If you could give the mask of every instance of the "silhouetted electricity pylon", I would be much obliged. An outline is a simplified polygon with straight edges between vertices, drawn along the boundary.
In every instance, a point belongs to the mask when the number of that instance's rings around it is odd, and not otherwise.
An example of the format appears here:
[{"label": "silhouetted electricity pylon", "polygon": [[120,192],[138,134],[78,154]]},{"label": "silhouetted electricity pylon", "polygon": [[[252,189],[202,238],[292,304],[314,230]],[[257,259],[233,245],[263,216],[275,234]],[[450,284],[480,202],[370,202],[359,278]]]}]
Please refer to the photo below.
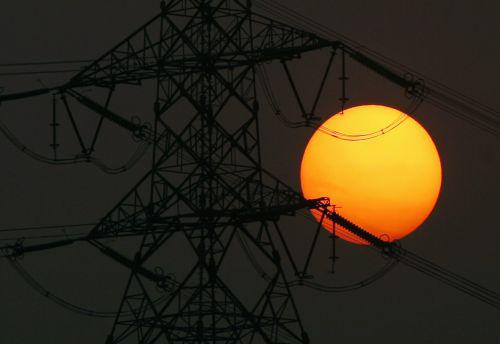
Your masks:
[{"label": "silhouetted electricity pylon", "polygon": [[[82,152],[81,159],[90,161],[104,119],[130,131],[140,140],[153,146],[152,168],[99,223],[86,237],[26,247],[21,245],[4,247],[4,255],[10,257],[84,240],[129,270],[129,276],[107,343],[137,342],[142,343],[309,343],[308,335],[302,325],[282,263],[279,247],[284,249],[288,261],[294,262],[279,226],[280,218],[302,209],[313,208],[324,211],[325,217],[379,249],[387,256],[441,280],[498,308],[500,302],[497,294],[431,263],[393,244],[375,237],[333,212],[328,199],[308,200],[262,168],[259,126],[259,105],[256,80],[260,65],[272,61],[281,61],[302,111],[303,119],[300,125],[314,125],[314,111],[306,112],[287,67],[287,61],[301,57],[303,53],[328,47],[332,52],[327,74],[336,51],[349,57],[401,87],[410,95],[437,103],[443,102],[467,112],[466,105],[457,100],[448,102],[449,96],[417,80],[405,77],[340,41],[330,40],[253,13],[250,0],[171,0],[162,3],[161,13],[62,86],[18,94],[0,96],[2,102],[53,92],[60,96],[75,131]],[[269,270],[266,286],[252,293],[253,299],[242,301],[223,279],[220,272],[225,265],[228,251],[238,238],[244,238],[260,256]],[[126,85],[140,85],[145,82],[155,83],[148,89],[155,121],[150,127],[128,119],[110,109],[109,104],[116,87]],[[187,244],[183,257],[185,269],[175,276],[151,267],[158,252],[180,240]],[[88,143],[80,133],[68,98],[101,116],[95,135]],[[111,248],[101,239],[141,238],[126,249]],[[104,104],[90,98],[82,90],[90,87],[108,90],[108,97]],[[474,123],[496,133],[499,127],[485,115],[475,113]],[[303,273],[292,263],[297,278]],[[54,162],[66,162],[54,154]],[[315,104],[325,83],[324,78]],[[54,139],[54,152],[58,146]]]},{"label": "silhouetted electricity pylon", "polygon": [[[137,83],[144,79],[154,79],[156,83],[154,107],[155,121],[152,130],[130,127],[141,137],[154,143],[154,162],[151,170],[100,223],[88,236],[89,241],[130,268],[130,278],[107,343],[123,342],[133,333],[139,343],[153,343],[160,339],[168,342],[227,343],[308,343],[308,337],[303,327],[285,276],[271,231],[279,230],[275,222],[282,216],[302,208],[320,206],[320,201],[305,201],[298,194],[264,171],[261,166],[258,120],[259,105],[256,92],[256,65],[270,60],[294,58],[302,52],[332,45],[310,34],[251,14],[249,1],[171,1],[164,4],[160,14],[119,45],[74,78],[67,89],[84,86],[112,87],[122,83]],[[236,232],[246,237],[274,268],[267,286],[260,292],[256,292],[254,302],[244,304],[219,276],[228,249],[234,242]],[[179,235],[187,240],[195,257],[192,266],[179,281],[173,281],[146,269],[145,264],[166,242]],[[143,235],[133,261],[110,252],[98,240],[113,233],[119,236],[131,233]],[[158,302],[149,294],[150,287],[169,287],[168,296]],[[67,91],[85,104],[92,104],[90,100],[72,90]],[[179,117],[169,114],[182,110],[184,125],[179,128]]]}]

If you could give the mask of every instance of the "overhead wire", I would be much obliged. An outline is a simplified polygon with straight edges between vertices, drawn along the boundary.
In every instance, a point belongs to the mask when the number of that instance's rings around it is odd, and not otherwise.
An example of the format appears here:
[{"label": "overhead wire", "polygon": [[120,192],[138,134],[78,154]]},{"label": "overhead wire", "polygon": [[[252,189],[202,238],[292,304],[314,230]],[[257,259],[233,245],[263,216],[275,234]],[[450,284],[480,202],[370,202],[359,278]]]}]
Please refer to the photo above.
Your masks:
[{"label": "overhead wire", "polygon": [[[290,287],[304,286],[313,289],[324,292],[347,292],[356,290],[371,284],[383,277],[399,263],[395,260],[389,260],[384,266],[369,276],[359,281],[352,283],[340,285],[329,285],[321,283],[313,282],[307,279],[302,278],[289,281],[287,283],[277,282],[278,286],[283,288],[287,286]],[[271,282],[272,278],[266,271],[264,267],[258,262],[244,237],[237,232],[236,235],[241,248],[249,260],[254,269],[262,279]],[[347,231],[346,236],[353,236],[353,234]]]},{"label": "overhead wire", "polygon": [[109,318],[115,317],[116,312],[100,311],[76,305],[64,299],[53,294],[46,289],[27,272],[16,260],[12,258],[8,258],[8,261],[13,268],[27,283],[31,287],[37,292],[44,297],[66,309],[78,314],[92,317]]},{"label": "overhead wire", "polygon": [[35,226],[18,227],[6,228],[0,228],[0,233],[7,232],[16,232],[35,231],[51,229],[56,230],[64,230],[70,228],[84,227],[93,226],[97,225],[99,223],[83,223],[81,224],[75,224],[57,225]]},{"label": "overhead wire", "polygon": [[431,273],[435,272],[444,278],[446,278],[454,283],[460,284],[463,288],[467,288],[472,291],[477,291],[483,294],[493,298],[497,298],[497,306],[500,306],[500,295],[497,293],[482,286],[477,283],[470,280],[454,273],[444,268],[439,266],[424,258],[419,256],[412,252],[406,250],[401,247],[396,248],[396,252],[400,258],[400,260],[404,262],[408,262],[414,264],[418,264],[419,267],[427,269]]},{"label": "overhead wire", "polygon": [[49,70],[33,71],[35,70],[30,71],[10,72],[0,72],[0,77],[5,76],[25,76],[30,75],[51,74],[60,74],[73,73],[81,71],[81,69],[67,69],[63,70]]},{"label": "overhead wire", "polygon": [[55,234],[37,235],[17,237],[12,237],[0,238],[0,241],[17,241],[22,240],[22,241],[26,240],[45,239],[51,239],[66,238],[70,239],[71,238],[82,238],[86,236],[84,235],[89,234],[86,232],[81,232],[77,233],[69,233]]},{"label": "overhead wire", "polygon": [[[319,291],[330,292],[340,292],[356,290],[369,285],[382,278],[394,268],[398,265],[398,261],[394,259],[389,259],[381,268],[371,275],[357,282],[344,285],[329,285],[321,283],[317,283],[306,280],[305,283],[309,284],[310,287]],[[360,238],[350,231],[339,225],[336,225],[335,235],[341,233],[344,238],[349,239],[354,242],[359,242]],[[310,211],[299,211],[298,214],[311,222],[317,223],[317,220],[312,217]],[[371,245],[364,245],[364,247],[371,251],[380,254],[380,250]]]},{"label": "overhead wire", "polygon": [[[107,174],[119,174],[129,170],[143,157],[149,148],[150,142],[146,141],[142,141],[138,146],[134,152],[125,163],[119,166],[111,166],[99,159],[88,155],[77,155],[73,157],[61,159],[55,159],[38,153],[24,145],[10,130],[5,123],[0,120],[0,130],[11,143],[23,153],[40,162],[53,165],[66,165],[82,163],[91,163]],[[0,64],[0,67],[11,67],[41,65],[72,64],[85,63],[94,61],[92,60],[63,60],[59,61],[46,61],[15,63],[6,63]],[[77,72],[81,69],[71,70],[47,71],[12,72],[6,73],[0,73],[0,76],[15,75],[24,75],[37,74],[56,73]]]},{"label": "overhead wire", "polygon": [[[447,86],[420,73],[405,65],[379,53],[374,50],[367,47],[352,39],[309,17],[305,16],[290,8],[277,2],[269,3],[263,0],[257,0],[256,2],[269,8],[274,8],[273,13],[279,15],[286,13],[288,14],[288,18],[294,22],[294,25],[299,25],[306,29],[312,29],[331,37],[347,42],[357,49],[374,56],[382,60],[386,63],[400,70],[403,74],[410,73],[426,80],[426,83],[430,83],[446,90],[469,103],[473,103],[478,106],[498,116],[498,111],[467,96]],[[309,23],[308,25],[304,25],[303,23]]]},{"label": "overhead wire", "polygon": [[54,159],[40,154],[29,148],[18,139],[10,130],[3,121],[0,120],[0,132],[20,151],[30,157],[42,163],[54,165],[65,165],[81,163],[92,163],[104,172],[108,174],[119,174],[129,170],[144,156],[150,146],[149,141],[142,141],[138,146],[135,151],[123,165],[115,167],[108,165],[101,160],[92,156],[82,155],[71,158],[59,159]]},{"label": "overhead wire", "polygon": [[[384,248],[368,245],[374,249],[381,250],[384,256],[396,260],[401,263],[436,279],[496,308],[500,310],[500,294],[484,287],[466,278],[452,272],[416,254],[405,249],[397,242],[391,242]],[[353,233],[351,229],[345,229]]]},{"label": "overhead wire", "polygon": [[[31,287],[39,294],[62,307],[74,313],[90,317],[105,318],[115,318],[119,312],[113,311],[101,311],[77,305],[50,292],[44,287],[14,258],[8,257],[8,262],[14,269],[27,283]],[[162,301],[167,297],[167,293],[165,294],[152,301],[154,305]],[[137,313],[137,309],[124,312],[120,312],[120,315],[132,315]]]},{"label": "overhead wire", "polygon": [[326,134],[342,140],[353,141],[361,141],[371,139],[386,134],[401,125],[406,119],[418,109],[422,102],[422,98],[418,97],[413,97],[411,102],[406,110],[400,113],[400,115],[386,126],[375,131],[361,134],[349,134],[334,130],[329,128],[324,125],[317,124],[311,121],[291,121],[284,114],[272,89],[270,79],[264,65],[259,65],[256,69],[257,73],[256,74],[264,92],[264,95],[269,105],[276,116],[284,125],[291,128],[308,127],[316,129]]},{"label": "overhead wire", "polygon": [[[397,263],[401,263],[438,280],[498,309],[500,309],[500,294],[496,292],[484,287],[479,284],[446,269],[416,254],[405,249],[397,242],[393,242],[388,246],[388,250],[381,250],[372,245],[364,245],[369,249],[381,252],[383,256],[393,262],[393,264],[389,263],[378,272],[366,279],[370,283],[382,277],[394,267]],[[343,236],[354,241],[358,241],[361,239],[348,229],[338,225],[336,228],[336,233],[342,233]],[[333,289],[323,284],[319,284],[311,281],[305,281],[310,286],[320,291],[326,291],[324,292],[343,290],[335,285]],[[305,216],[308,220],[316,222],[309,214],[305,215],[299,212],[299,215]],[[358,283],[359,287],[363,287],[363,281]],[[352,289],[357,289],[355,283]]]},{"label": "overhead wire", "polygon": [[[435,106],[436,102],[442,105],[449,103],[450,99],[445,98],[456,98],[455,107],[449,107],[441,106],[440,109],[460,119],[468,122],[475,127],[485,130],[496,136],[500,136],[500,112],[445,85],[419,73],[408,67],[375,51],[332,29],[277,2],[270,2],[263,0],[255,0],[255,6],[280,19],[284,22],[292,23],[296,27],[329,39],[339,40],[347,43],[359,51],[371,56],[372,58],[380,60],[398,70],[402,75],[411,74],[425,80],[427,85],[424,97],[426,101]],[[472,111],[470,104],[474,105],[479,111]],[[448,97],[439,97],[439,94],[448,94]],[[433,102],[428,98],[434,98]],[[441,90],[441,92],[436,92],[436,90]],[[474,112],[473,116],[470,112]]]},{"label": "overhead wire", "polygon": [[[398,261],[391,258],[388,262],[373,274],[357,282],[341,285],[329,285],[311,282],[304,279],[297,279],[289,281],[285,284],[278,282],[277,285],[283,288],[288,286],[289,287],[304,286],[326,292],[344,292],[351,291],[365,287],[371,284],[385,276],[388,273],[397,265]],[[244,237],[237,231],[235,235],[243,251],[248,258],[252,266],[259,276],[266,281],[270,282],[272,278],[266,271],[254,256]],[[337,232],[342,232],[343,236],[350,239],[355,242],[360,238],[350,231],[338,225]],[[311,217],[310,211],[305,212],[300,210],[296,213],[302,216],[311,222],[317,223],[317,221]],[[226,178],[230,179],[237,186],[237,178],[227,174]],[[370,245],[366,245],[366,247],[378,253],[381,253],[378,249]]]},{"label": "overhead wire", "polygon": [[459,290],[500,310],[500,295],[497,293],[478,285],[473,285],[471,281],[450,272],[434,264],[421,260],[421,256],[417,258],[413,257],[407,257],[403,254],[399,259],[401,263],[421,272]]},{"label": "overhead wire", "polygon": [[[87,307],[83,307],[75,304],[50,292],[25,269],[19,262],[19,257],[23,257],[22,253],[20,256],[9,253],[9,246],[0,248],[5,253],[0,257],[5,258],[14,269],[27,283],[31,287],[39,294],[62,307],[74,313],[91,317],[106,318],[114,318],[119,312],[114,311],[100,311]],[[28,227],[6,228],[0,230],[2,232],[36,231],[49,229],[58,230],[69,228],[77,228],[85,226],[94,226],[96,223],[87,223],[83,224],[60,225],[52,226],[38,226]],[[82,232],[80,233],[66,233],[58,235],[47,235],[33,236],[18,238],[10,238],[22,241],[28,239],[65,238],[85,241],[88,236],[88,232]],[[126,316],[136,314],[138,310],[132,310],[124,312],[120,312],[120,315]],[[167,297],[167,293],[161,296],[152,302],[155,304],[159,303]],[[171,283],[177,283],[175,280],[169,279]],[[0,241],[5,241],[10,239],[2,238]]]},{"label": "overhead wire", "polygon": [[[80,59],[82,60],[65,60],[43,61],[20,62],[18,63],[0,63],[0,76],[21,76],[28,75],[51,74],[58,74],[73,73],[80,72],[81,68],[78,69],[74,68],[59,69],[43,70],[19,70],[19,67],[27,67],[50,66],[58,66],[79,65],[83,65],[82,67],[94,61],[90,60]],[[7,69],[10,71],[5,71]]]},{"label": "overhead wire", "polygon": [[0,63],[0,67],[13,67],[26,66],[47,65],[57,65],[78,64],[85,64],[93,62],[95,60],[87,59],[81,59],[79,60],[65,60],[43,61],[32,61],[28,62],[8,63]]}]

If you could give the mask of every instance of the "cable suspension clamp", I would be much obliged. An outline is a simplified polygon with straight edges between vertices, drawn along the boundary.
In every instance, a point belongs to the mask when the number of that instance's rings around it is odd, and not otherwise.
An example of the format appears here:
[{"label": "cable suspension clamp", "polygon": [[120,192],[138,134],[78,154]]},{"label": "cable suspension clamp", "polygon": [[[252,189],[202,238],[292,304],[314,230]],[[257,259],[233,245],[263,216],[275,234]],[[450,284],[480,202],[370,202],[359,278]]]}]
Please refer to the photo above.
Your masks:
[{"label": "cable suspension clamp", "polygon": [[52,123],[51,121],[50,126],[52,129],[52,142],[49,146],[52,148],[53,152],[54,161],[58,159],[57,152],[59,146],[60,146],[58,142],[57,141],[57,128],[60,124],[57,121],[57,103],[56,94],[53,94],[52,99]]}]

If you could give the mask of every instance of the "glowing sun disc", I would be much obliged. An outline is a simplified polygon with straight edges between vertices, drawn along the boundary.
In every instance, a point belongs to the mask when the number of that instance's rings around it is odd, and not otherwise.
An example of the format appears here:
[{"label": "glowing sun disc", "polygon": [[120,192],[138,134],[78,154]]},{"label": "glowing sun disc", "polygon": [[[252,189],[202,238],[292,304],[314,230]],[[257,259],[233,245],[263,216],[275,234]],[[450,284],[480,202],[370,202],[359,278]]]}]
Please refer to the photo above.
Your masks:
[{"label": "glowing sun disc", "polygon": [[[405,237],[421,225],[431,213],[437,201],[441,186],[442,175],[440,158],[433,140],[424,128],[414,119],[398,110],[389,107],[377,105],[363,105],[344,110],[344,113],[331,116],[312,136],[304,152],[301,167],[301,186],[304,197],[308,199],[329,197],[337,212],[376,236],[388,241],[392,241]],[[337,235],[346,240],[357,243],[363,242],[345,231],[336,231]],[[332,232],[332,222],[327,222],[322,225]],[[313,214],[318,221],[322,215],[313,210]]]}]

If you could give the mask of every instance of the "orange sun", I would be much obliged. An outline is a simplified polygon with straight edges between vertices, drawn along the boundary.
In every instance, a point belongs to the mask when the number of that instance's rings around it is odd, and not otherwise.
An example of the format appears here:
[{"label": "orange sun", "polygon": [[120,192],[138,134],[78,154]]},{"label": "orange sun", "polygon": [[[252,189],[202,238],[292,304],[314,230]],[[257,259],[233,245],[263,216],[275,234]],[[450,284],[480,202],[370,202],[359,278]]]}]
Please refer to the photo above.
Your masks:
[{"label": "orange sun", "polygon": [[[391,241],[404,237],[416,229],[430,214],[436,203],[441,187],[441,165],[438,152],[430,136],[418,122],[398,110],[388,107],[376,105],[366,105],[351,108],[331,117],[314,133],[305,150],[301,166],[301,184],[304,197],[308,199],[328,197],[337,212],[381,239]],[[337,235],[346,240],[358,243],[363,242],[343,231],[338,231]],[[322,225],[332,232],[332,224],[328,222]],[[319,220],[322,215],[317,211],[313,211],[313,215]]]}]

